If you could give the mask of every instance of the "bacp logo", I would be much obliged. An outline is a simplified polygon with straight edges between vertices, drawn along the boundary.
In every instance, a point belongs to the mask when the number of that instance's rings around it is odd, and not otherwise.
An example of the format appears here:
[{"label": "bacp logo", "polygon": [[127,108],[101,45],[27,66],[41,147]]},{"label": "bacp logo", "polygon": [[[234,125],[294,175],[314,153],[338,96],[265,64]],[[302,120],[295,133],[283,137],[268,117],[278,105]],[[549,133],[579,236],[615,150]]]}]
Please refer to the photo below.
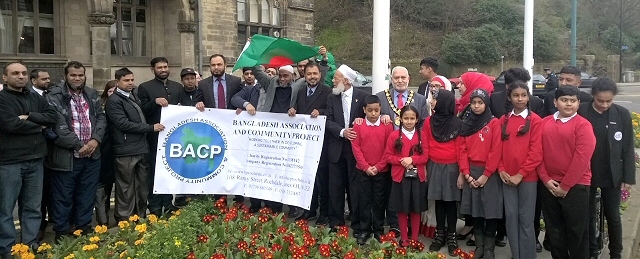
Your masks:
[{"label": "bacp logo", "polygon": [[163,156],[165,160],[165,165],[172,173],[176,178],[176,175],[187,179],[198,179],[206,177],[211,179],[220,173],[220,171],[224,168],[225,154],[227,143],[226,139],[224,135],[215,123],[202,119],[198,119],[194,121],[189,120],[180,122],[178,127],[171,129],[166,139],[165,152]]}]

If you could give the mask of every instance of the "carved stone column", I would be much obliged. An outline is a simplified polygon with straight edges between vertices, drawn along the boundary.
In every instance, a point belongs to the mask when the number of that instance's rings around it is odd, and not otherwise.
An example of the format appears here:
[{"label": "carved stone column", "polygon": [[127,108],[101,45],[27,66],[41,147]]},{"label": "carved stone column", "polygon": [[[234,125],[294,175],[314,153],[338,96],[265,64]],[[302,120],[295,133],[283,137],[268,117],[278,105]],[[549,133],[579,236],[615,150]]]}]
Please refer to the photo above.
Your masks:
[{"label": "carved stone column", "polygon": [[195,13],[194,11],[197,7],[197,1],[191,0],[182,0],[181,10],[179,12],[179,22],[177,23],[177,27],[180,34],[181,58],[181,63],[183,68],[189,67],[198,70],[196,66],[195,41],[195,34],[197,30],[197,24],[195,21]]},{"label": "carved stone column", "polygon": [[92,42],[91,40],[92,56],[93,80],[92,86],[98,90],[103,90],[108,81],[113,78],[111,71],[111,47],[110,26],[115,23],[115,18],[113,14],[109,13],[108,14],[102,13],[92,13],[88,15],[88,22],[91,26]]}]

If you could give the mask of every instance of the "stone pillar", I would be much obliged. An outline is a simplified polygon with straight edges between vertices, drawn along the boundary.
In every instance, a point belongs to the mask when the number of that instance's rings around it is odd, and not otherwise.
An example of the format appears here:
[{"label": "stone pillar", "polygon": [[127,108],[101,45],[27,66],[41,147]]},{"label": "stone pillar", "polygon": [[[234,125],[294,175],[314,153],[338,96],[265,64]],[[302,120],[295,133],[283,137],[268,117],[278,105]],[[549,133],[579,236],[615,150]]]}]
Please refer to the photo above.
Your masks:
[{"label": "stone pillar", "polygon": [[115,18],[113,14],[109,13],[92,13],[88,15],[88,22],[91,27],[92,42],[91,40],[92,58],[93,80],[92,86],[97,90],[103,90],[107,82],[113,78],[111,71],[111,47],[110,26],[115,23]]},{"label": "stone pillar", "polygon": [[180,44],[182,52],[181,53],[181,60],[182,68],[193,68],[194,70],[198,70],[196,62],[195,51],[195,35],[197,23],[193,22],[178,22],[178,30],[180,33]]},{"label": "stone pillar", "polygon": [[608,55],[607,58],[607,77],[608,77],[616,81],[620,78],[621,72],[620,66],[619,64],[620,60],[620,56],[618,55]]}]

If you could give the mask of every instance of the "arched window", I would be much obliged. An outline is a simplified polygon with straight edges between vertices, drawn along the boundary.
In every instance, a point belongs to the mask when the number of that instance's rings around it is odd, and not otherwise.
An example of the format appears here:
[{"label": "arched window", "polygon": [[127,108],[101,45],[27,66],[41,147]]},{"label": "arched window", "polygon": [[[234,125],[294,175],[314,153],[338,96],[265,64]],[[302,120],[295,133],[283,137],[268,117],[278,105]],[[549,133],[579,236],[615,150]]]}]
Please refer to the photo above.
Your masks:
[{"label": "arched window", "polygon": [[260,34],[274,37],[281,34],[280,7],[278,0],[237,0],[237,4],[238,40],[238,47],[240,52],[245,44],[247,38],[256,34]]}]

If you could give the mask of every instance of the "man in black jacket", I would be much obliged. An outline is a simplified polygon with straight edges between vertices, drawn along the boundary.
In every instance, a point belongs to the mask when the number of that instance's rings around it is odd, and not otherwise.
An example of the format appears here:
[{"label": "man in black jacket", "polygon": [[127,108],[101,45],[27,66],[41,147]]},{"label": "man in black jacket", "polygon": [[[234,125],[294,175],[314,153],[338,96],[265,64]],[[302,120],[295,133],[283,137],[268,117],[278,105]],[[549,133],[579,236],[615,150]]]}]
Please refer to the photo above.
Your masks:
[{"label": "man in black jacket", "polygon": [[[490,108],[492,113],[494,117],[499,118],[508,113],[513,109],[512,105],[507,96],[507,91],[494,92],[491,96],[490,99]],[[513,82],[518,81],[527,82],[531,80],[531,77],[526,69],[519,67],[511,68],[505,71],[504,77],[505,79],[505,84],[507,88]],[[543,100],[536,96],[530,95],[529,98],[529,105],[533,113],[535,113],[542,118],[546,116],[546,112],[544,108]]]},{"label": "man in black jacket", "polygon": [[45,139],[41,129],[46,126],[51,126],[56,123],[57,115],[56,110],[48,104],[45,98],[31,91],[26,87],[28,78],[26,67],[20,63],[14,62],[4,66],[2,78],[5,83],[4,90],[0,91],[0,252],[0,258],[11,258],[11,248],[16,242],[16,232],[13,219],[13,210],[19,199],[19,210],[21,229],[21,243],[37,248],[37,238],[41,217],[41,207],[43,176],[43,159],[47,153]]},{"label": "man in black jacket", "polygon": [[[573,66],[564,66],[560,71],[558,77],[558,86],[568,86],[579,87],[581,84],[581,71],[577,67]],[[547,93],[544,100],[544,104],[546,112],[545,116],[553,115],[557,110],[554,104],[555,90],[554,90]],[[587,103],[592,101],[592,96],[586,92],[580,91],[578,97],[580,103]]]},{"label": "man in black jacket", "polygon": [[65,82],[60,86],[52,88],[47,96],[49,103],[59,111],[58,121],[53,129],[58,137],[49,145],[50,153],[45,162],[46,166],[53,171],[51,194],[53,201],[53,218],[56,240],[60,237],[69,233],[71,219],[77,228],[86,233],[90,231],[94,204],[94,199],[99,179],[101,165],[99,145],[103,140],[106,128],[106,120],[97,91],[92,88],[86,86],[85,68],[80,62],[70,61],[65,68]]},{"label": "man in black jacket", "polygon": [[[331,92],[331,88],[325,85],[321,75],[320,69],[318,64],[314,62],[308,62],[305,66],[304,73],[305,87],[299,90],[297,94],[297,100],[293,108],[296,114],[307,114],[314,118],[320,115],[324,115],[327,105],[327,98]],[[317,225],[328,224],[328,210],[329,206],[328,201],[329,192],[328,181],[328,162],[326,158],[327,147],[324,144],[321,153],[315,181],[310,210],[305,212],[296,219],[312,220],[317,218],[317,210],[320,206],[320,217],[316,222]],[[319,197],[322,197],[322,204],[319,203]]]},{"label": "man in black jacket", "polygon": [[[183,106],[196,106],[197,103],[202,102],[202,98],[203,98],[201,89],[197,88],[197,81],[196,77],[197,75],[196,71],[191,68],[183,68],[180,74],[183,90],[181,98],[179,104]],[[201,108],[204,109],[204,107]]]},{"label": "man in black jacket", "polygon": [[556,75],[551,68],[544,68],[544,71],[547,76],[546,78],[545,89],[547,92],[556,90],[558,87],[558,80]]},{"label": "man in black jacket", "polygon": [[[140,84],[138,88],[138,93],[144,114],[148,124],[160,123],[161,113],[162,107],[166,107],[169,105],[176,105],[180,102],[183,95],[183,90],[181,84],[168,79],[170,72],[167,58],[161,57],[156,57],[151,60],[151,70],[154,75],[154,79],[148,81]],[[150,166],[148,207],[151,214],[159,216],[176,208],[172,205],[172,195],[168,194],[153,194],[153,189],[158,141],[158,133],[154,132],[147,135],[150,150],[147,160]]]},{"label": "man in black jacket", "polygon": [[[326,129],[328,133],[326,145],[331,152],[327,152],[327,158],[329,162],[329,175],[328,179],[330,207],[329,212],[329,223],[332,228],[345,225],[344,213],[345,193],[348,184],[351,202],[350,206],[351,212],[351,224],[355,230],[359,225],[358,207],[359,185],[356,181],[355,160],[350,141],[356,138],[356,133],[352,130],[354,118],[364,118],[364,99],[368,94],[361,90],[353,88],[352,83],[357,78],[357,73],[346,65],[341,65],[337,70],[333,79],[334,87],[332,91],[333,94],[328,96],[325,114],[327,116]],[[359,238],[361,233],[354,233],[354,237]]]},{"label": "man in black jacket", "polygon": [[115,160],[116,210],[116,221],[127,220],[129,216],[136,215],[145,218],[147,207],[147,198],[149,191],[149,165],[147,159],[149,148],[145,134],[163,131],[164,127],[161,123],[148,124],[145,118],[140,101],[133,90],[134,86],[134,74],[127,68],[121,68],[114,73],[117,81],[117,90],[109,97],[105,107]]},{"label": "man in black jacket", "polygon": [[610,258],[622,258],[622,225],[619,208],[621,201],[621,190],[628,191],[630,187],[636,183],[636,176],[634,144],[634,134],[631,116],[630,112],[625,108],[612,102],[618,91],[616,83],[607,78],[598,78],[593,82],[592,91],[593,101],[581,104],[577,113],[591,122],[596,138],[596,147],[591,160],[591,169],[592,173],[590,199],[590,222],[589,226],[590,248],[590,258],[599,258],[600,246],[596,236],[596,190],[600,187],[602,215],[607,219]]}]

